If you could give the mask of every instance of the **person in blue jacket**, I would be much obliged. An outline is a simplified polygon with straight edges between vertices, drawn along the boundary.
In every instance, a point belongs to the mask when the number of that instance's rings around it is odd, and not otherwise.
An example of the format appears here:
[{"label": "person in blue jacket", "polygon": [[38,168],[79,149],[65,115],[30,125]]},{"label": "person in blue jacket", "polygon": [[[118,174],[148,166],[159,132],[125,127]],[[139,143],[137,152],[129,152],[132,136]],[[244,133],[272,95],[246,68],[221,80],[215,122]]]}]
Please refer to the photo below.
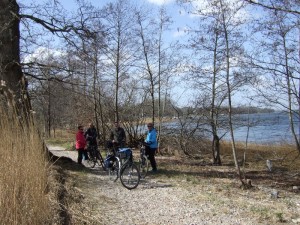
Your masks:
[{"label": "person in blue jacket", "polygon": [[148,123],[147,126],[148,130],[146,140],[145,138],[146,148],[146,156],[147,154],[150,161],[152,167],[152,171],[155,172],[157,171],[157,166],[155,158],[155,154],[157,150],[158,145],[157,140],[157,134],[156,130],[153,126],[153,123]]}]

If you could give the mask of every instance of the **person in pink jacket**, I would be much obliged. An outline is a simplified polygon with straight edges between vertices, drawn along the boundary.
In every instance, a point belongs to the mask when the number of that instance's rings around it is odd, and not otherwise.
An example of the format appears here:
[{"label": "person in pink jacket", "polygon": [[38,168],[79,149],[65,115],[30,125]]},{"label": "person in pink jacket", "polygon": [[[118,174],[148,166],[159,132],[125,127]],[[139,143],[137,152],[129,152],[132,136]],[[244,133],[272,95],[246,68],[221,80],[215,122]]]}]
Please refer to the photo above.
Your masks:
[{"label": "person in pink jacket", "polygon": [[86,146],[86,140],[84,136],[84,130],[82,125],[78,126],[78,130],[76,134],[76,149],[78,152],[78,164],[82,164],[83,154],[86,161],[88,158]]}]

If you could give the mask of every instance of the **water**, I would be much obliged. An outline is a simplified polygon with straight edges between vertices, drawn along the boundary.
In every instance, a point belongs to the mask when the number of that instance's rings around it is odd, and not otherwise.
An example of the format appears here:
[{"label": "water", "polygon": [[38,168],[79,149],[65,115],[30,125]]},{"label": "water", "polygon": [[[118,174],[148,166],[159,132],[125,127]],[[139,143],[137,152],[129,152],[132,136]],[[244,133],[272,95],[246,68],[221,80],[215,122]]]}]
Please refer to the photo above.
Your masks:
[{"label": "water", "polygon": [[[281,113],[278,112],[274,113],[269,113],[249,114],[249,121],[253,122],[253,126],[250,127],[248,137],[248,142],[259,143],[265,144],[270,143],[276,144],[284,142],[293,143],[294,141],[291,134],[291,130],[287,113]],[[244,126],[234,129],[235,141],[246,141],[248,127]],[[246,122],[248,121],[248,115],[238,115],[237,117]],[[297,134],[299,133],[298,130],[299,125],[298,122],[299,120],[295,118],[295,123],[294,125],[296,129]],[[224,138],[228,141],[230,139],[229,134],[226,134]]]},{"label": "water", "polygon": [[[248,136],[248,142],[252,143],[263,144],[277,144],[285,142],[294,143],[291,133],[288,115],[285,113],[277,112],[272,113],[244,114],[236,115],[234,118],[234,123],[237,124],[234,128],[235,141],[245,142],[247,138],[248,127],[247,124],[251,124],[250,125]],[[174,127],[178,129],[180,123],[176,122],[165,124],[167,128],[174,131]],[[230,133],[220,129],[219,134],[221,136],[224,134],[223,140],[230,140]],[[295,116],[295,124],[296,132],[298,135],[299,120]],[[188,127],[192,128],[193,124]]]}]

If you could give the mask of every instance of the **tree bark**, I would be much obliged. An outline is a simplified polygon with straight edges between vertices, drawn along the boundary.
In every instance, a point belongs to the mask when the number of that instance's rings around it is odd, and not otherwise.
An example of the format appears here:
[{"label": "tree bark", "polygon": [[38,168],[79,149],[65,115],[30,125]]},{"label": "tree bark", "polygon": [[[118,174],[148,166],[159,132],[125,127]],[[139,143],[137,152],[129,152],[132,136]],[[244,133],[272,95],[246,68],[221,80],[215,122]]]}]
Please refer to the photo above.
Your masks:
[{"label": "tree bark", "polygon": [[20,51],[19,42],[20,38],[19,23],[19,7],[16,1],[10,0],[1,0],[0,3],[0,68],[0,87],[1,99],[3,99],[5,104],[13,106],[19,116],[24,112],[27,117],[30,109],[29,99],[27,92],[27,83],[20,66]]}]

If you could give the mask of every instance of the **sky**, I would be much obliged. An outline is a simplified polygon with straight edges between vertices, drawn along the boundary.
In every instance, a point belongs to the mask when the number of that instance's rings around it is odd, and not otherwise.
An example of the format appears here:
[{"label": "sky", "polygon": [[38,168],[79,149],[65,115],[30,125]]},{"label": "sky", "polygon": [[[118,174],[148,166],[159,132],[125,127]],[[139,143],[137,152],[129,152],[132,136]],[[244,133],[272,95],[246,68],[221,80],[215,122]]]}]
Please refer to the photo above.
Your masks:
[{"label": "sky", "polygon": [[[187,24],[192,22],[193,18],[186,14],[182,8],[181,9],[177,3],[176,5],[176,0],[142,0],[148,3],[152,6],[158,10],[160,6],[165,6],[170,17],[171,16],[174,23],[171,27],[171,29],[167,35],[166,34],[167,40],[174,41],[178,40],[182,40],[186,34],[184,31]],[[190,98],[191,95],[194,95],[188,90],[186,90],[186,85],[181,82],[181,86],[177,85],[173,92],[177,94],[177,103],[182,104],[179,102],[186,103],[186,98]],[[64,7],[65,9],[69,10],[76,9],[77,5],[75,0],[60,0],[60,2]],[[86,0],[96,7],[101,7],[110,2],[114,2],[116,0]],[[31,1],[32,2],[43,4],[43,2],[50,0],[41,1],[29,0],[18,0],[16,1],[29,7]],[[40,56],[40,51],[36,53]],[[141,1],[139,0],[133,0],[136,1]],[[41,49],[44,51],[46,49]]]},{"label": "sky", "polygon": [[[191,23],[191,22],[193,18],[185,13],[184,14],[184,9],[178,6],[180,5],[176,4],[176,0],[144,0],[149,3],[153,6],[155,7],[159,7],[164,5],[167,9],[170,16],[172,16],[174,23],[172,26],[172,30],[171,30],[170,34],[173,39],[178,39],[185,35],[184,31],[187,24]],[[99,0],[91,0],[91,2],[96,4],[100,2]],[[103,3],[111,2],[114,0],[102,0]],[[73,1],[71,0],[68,0],[65,2],[69,1]],[[135,0],[138,1],[140,0]]]},{"label": "sky", "polygon": [[[176,0],[142,0],[146,2],[147,2],[154,7],[166,6],[168,12],[170,16],[172,16],[174,23],[172,26],[172,29],[170,34],[172,38],[177,39],[181,38],[182,36],[186,34],[184,31],[187,24],[191,23],[192,19],[193,18],[185,13],[184,14],[184,9],[180,8],[178,4],[176,4]],[[60,0],[60,2],[67,10],[71,10],[76,8],[76,5],[75,0]],[[86,0],[88,1],[93,5],[99,7],[101,7],[110,2],[114,2],[114,0]],[[38,2],[34,0],[17,0],[18,3],[22,3],[28,6],[30,2]],[[134,1],[138,1],[140,0],[136,0]],[[40,1],[41,3],[42,5],[42,1]]]},{"label": "sky", "polygon": [[[158,10],[160,6],[165,6],[169,14],[174,22],[168,35],[167,34],[169,41],[183,40],[187,37],[187,33],[185,32],[187,25],[192,25],[195,18],[189,14],[184,12],[186,11],[178,5],[175,0],[133,0],[136,1],[143,1],[147,2],[154,7],[157,7]],[[181,81],[172,91],[176,96],[178,105],[183,105],[187,103],[187,99],[194,99],[194,93],[191,88],[187,88],[187,84]],[[63,4],[64,8],[68,10],[71,10],[76,8],[75,0],[60,0],[61,4]],[[114,2],[116,0],[87,0],[93,5],[97,7],[101,7],[110,2]],[[27,5],[31,2],[38,2],[34,0],[17,0],[18,3],[22,3]],[[197,1],[198,6],[205,5],[205,0]],[[233,2],[238,0],[228,0]]]}]

